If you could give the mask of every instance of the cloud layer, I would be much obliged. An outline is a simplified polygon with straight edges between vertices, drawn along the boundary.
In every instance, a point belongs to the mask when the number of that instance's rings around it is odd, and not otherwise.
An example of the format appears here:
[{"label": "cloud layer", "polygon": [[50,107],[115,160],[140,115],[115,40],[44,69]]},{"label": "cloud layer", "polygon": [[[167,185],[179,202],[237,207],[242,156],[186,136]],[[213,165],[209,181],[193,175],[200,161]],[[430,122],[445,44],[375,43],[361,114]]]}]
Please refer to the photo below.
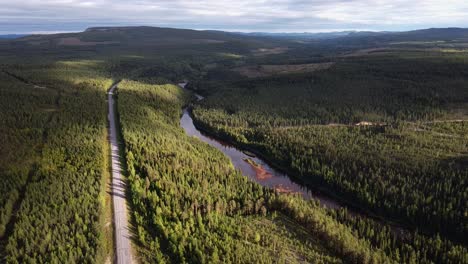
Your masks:
[{"label": "cloud layer", "polygon": [[9,0],[0,0],[0,33],[25,33],[42,31],[79,31],[89,26],[124,25],[145,25],[202,29],[216,29],[234,31],[306,32],[338,31],[343,30],[403,30],[432,27],[468,27],[468,1],[464,0],[301,0],[191,0],[34,0],[13,1]]}]

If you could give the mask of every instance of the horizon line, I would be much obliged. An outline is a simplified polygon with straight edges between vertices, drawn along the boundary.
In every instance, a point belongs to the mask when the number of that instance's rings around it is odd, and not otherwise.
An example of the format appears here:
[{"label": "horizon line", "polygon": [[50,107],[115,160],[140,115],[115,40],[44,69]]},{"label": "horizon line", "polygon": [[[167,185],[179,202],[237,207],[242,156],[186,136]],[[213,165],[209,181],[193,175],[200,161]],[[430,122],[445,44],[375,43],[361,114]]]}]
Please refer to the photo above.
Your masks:
[{"label": "horizon line", "polygon": [[349,28],[331,29],[323,29],[304,31],[274,31],[250,30],[236,29],[228,30],[205,28],[196,28],[174,27],[159,26],[143,25],[122,25],[118,26],[114,25],[110,26],[100,26],[90,26],[83,29],[71,30],[38,30],[34,31],[12,32],[1,32],[0,30],[0,35],[48,35],[61,34],[82,33],[89,29],[94,28],[136,28],[141,27],[160,28],[179,29],[184,30],[207,31],[215,31],[231,33],[254,34],[254,33],[261,34],[318,34],[353,32],[372,32],[376,33],[383,32],[391,33],[404,32],[432,29],[467,29],[467,27],[459,27],[455,26],[449,27],[438,27],[416,28],[408,30],[388,30],[366,29],[353,29]]}]

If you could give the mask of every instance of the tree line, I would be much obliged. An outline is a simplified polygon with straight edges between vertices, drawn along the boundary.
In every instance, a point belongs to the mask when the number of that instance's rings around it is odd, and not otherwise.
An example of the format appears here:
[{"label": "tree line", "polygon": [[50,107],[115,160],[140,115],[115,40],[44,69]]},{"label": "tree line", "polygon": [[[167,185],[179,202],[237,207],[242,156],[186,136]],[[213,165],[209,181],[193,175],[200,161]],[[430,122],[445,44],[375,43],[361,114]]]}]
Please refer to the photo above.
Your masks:
[{"label": "tree line", "polygon": [[[272,263],[282,259],[288,262],[300,262],[298,255],[306,257],[307,261],[323,263],[340,263],[344,261],[355,263],[393,263],[384,253],[371,245],[368,241],[357,238],[350,229],[327,214],[326,210],[313,201],[308,202],[294,195],[279,194],[250,181],[235,170],[227,158],[220,152],[195,138],[186,136],[179,124],[182,107],[187,104],[190,96],[179,88],[161,79],[152,84],[124,80],[119,86],[118,105],[125,148],[127,169],[132,209],[138,248],[144,262],[173,263],[239,262],[248,263],[262,261]],[[289,230],[304,230],[302,234],[291,234]],[[259,222],[263,225],[262,229],[254,228]],[[295,253],[288,255],[288,250]],[[278,222],[284,223],[278,227]]]},{"label": "tree line", "polygon": [[[462,73],[463,61],[458,59],[434,58],[409,59],[400,54],[353,59],[338,64],[329,70],[312,74],[287,75],[251,80],[238,80],[226,82],[208,78],[192,84],[192,88],[209,96],[193,110],[196,124],[218,136],[262,153],[269,161],[286,170],[310,186],[318,185],[332,192],[338,191],[343,199],[353,201],[379,215],[430,234],[430,240],[439,233],[445,239],[463,242],[466,232],[466,158],[467,122],[445,122],[431,123],[425,122],[436,119],[450,119],[450,105],[467,100],[466,87],[467,80]],[[434,243],[415,243],[411,250],[430,252]],[[456,260],[466,260],[466,248],[462,246]],[[453,66],[453,70],[447,70],[448,65]],[[364,120],[366,125],[357,125]]]}]

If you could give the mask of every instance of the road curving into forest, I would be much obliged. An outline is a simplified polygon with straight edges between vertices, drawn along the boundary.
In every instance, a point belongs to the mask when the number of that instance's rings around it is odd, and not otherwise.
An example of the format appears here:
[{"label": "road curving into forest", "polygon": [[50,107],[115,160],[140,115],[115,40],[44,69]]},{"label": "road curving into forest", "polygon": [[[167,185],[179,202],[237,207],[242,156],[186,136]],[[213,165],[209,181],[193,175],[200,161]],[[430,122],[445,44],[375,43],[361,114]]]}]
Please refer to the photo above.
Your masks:
[{"label": "road curving into forest", "polygon": [[111,147],[112,193],[114,217],[115,237],[115,248],[116,264],[128,264],[132,263],[134,258],[132,256],[129,225],[128,218],[128,210],[126,196],[126,184],[122,175],[122,171],[120,161],[119,143],[117,134],[118,128],[117,118],[114,95],[115,90],[117,89],[118,83],[116,83],[108,90],[109,126],[109,142]]}]

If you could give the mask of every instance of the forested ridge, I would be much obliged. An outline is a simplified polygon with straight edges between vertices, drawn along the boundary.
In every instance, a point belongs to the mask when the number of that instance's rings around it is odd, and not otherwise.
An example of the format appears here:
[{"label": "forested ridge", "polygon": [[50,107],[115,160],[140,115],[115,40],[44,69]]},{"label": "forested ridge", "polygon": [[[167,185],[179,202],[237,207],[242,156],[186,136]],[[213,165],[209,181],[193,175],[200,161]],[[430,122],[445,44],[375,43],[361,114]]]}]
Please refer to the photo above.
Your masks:
[{"label": "forested ridge", "polygon": [[[106,140],[106,103],[105,91],[114,80],[134,75],[149,81],[160,75],[173,79],[190,77],[208,61],[223,61],[231,55],[223,53],[227,49],[245,52],[250,44],[242,41],[233,44],[220,41],[219,46],[194,40],[192,46],[185,46],[186,38],[170,41],[154,50],[160,38],[149,40],[150,35],[137,33],[126,42],[114,45],[64,47],[60,45],[62,37],[74,37],[74,34],[39,36],[0,43],[1,111],[1,121],[0,174],[2,178],[0,204],[0,262],[15,263],[50,263],[56,262],[79,263],[102,263],[112,260],[112,226],[109,209],[110,199],[106,192],[109,173],[107,165],[108,146]],[[129,37],[135,28],[104,36],[98,32],[84,34],[83,41],[99,41],[118,36]],[[291,239],[291,245],[300,246],[302,240]],[[280,216],[277,224],[283,225]],[[224,38],[222,33],[213,33]],[[134,40],[136,35],[141,41]],[[315,253],[306,253],[310,257]]]},{"label": "forested ridge", "polygon": [[[0,263],[112,263],[112,229],[110,203],[106,182],[109,178],[105,91],[115,80],[123,79],[116,96],[122,131],[134,248],[143,263],[468,263],[467,238],[467,100],[466,51],[459,50],[466,44],[455,42],[396,44],[389,48],[364,49],[373,43],[347,45],[336,40],[324,43],[242,37],[216,32],[179,31],[175,29],[136,28],[117,28],[111,30],[29,37],[0,44]],[[314,200],[307,201],[294,194],[281,194],[250,181],[238,171],[222,153],[195,138],[186,136],[179,123],[183,107],[191,104],[196,125],[213,135],[254,151],[304,184],[330,192],[341,201],[349,201],[365,213],[361,215],[342,209],[325,209]],[[284,71],[259,78],[248,78],[236,71],[240,66],[256,71],[263,65],[271,65]],[[324,63],[331,65],[315,71],[288,73],[289,65]],[[188,80],[188,87],[204,95],[207,99],[196,103],[188,92],[173,84]],[[73,38],[77,41],[104,42],[97,45],[63,46],[63,38]]]},{"label": "forested ridge", "polygon": [[[313,202],[307,202],[294,195],[281,195],[252,182],[234,170],[231,164],[223,154],[197,139],[186,136],[178,124],[182,107],[190,97],[179,88],[160,80],[158,85],[145,84],[133,81],[124,81],[119,84],[118,105],[125,145],[131,197],[136,234],[138,238],[139,250],[144,262],[198,263],[213,262],[233,263],[269,262],[317,262],[331,263],[344,261],[355,263],[391,263],[390,259],[363,240],[357,239],[348,228],[334,220],[324,209]],[[265,228],[257,229],[259,224]]]},{"label": "forested ridge", "polygon": [[[406,57],[400,53],[395,55],[379,56],[348,60],[329,69],[314,73],[225,82],[208,79],[193,83],[191,88],[208,95],[193,111],[196,123],[200,127],[220,137],[236,143],[241,146],[258,151],[271,162],[291,173],[307,184],[326,188],[330,191],[338,190],[340,196],[372,210],[376,214],[402,223],[411,229],[419,229],[424,233],[443,233],[442,237],[454,238],[457,243],[463,243],[466,232],[467,168],[467,123],[451,110],[451,106],[465,107],[467,102],[466,87],[467,81],[462,69],[463,57],[453,57],[425,58],[420,55],[415,58]],[[461,246],[458,260],[466,261],[466,248]],[[436,258],[437,262],[447,262],[446,258]],[[418,250],[417,242],[410,242]],[[392,237],[384,232],[381,237]],[[434,244],[426,241],[429,249]]]},{"label": "forested ridge", "polygon": [[105,261],[105,246],[102,214],[104,209],[103,178],[105,174],[106,145],[105,141],[106,135],[105,121],[106,114],[104,90],[113,81],[98,76],[97,72],[82,67],[71,62],[65,62],[58,67],[53,65],[43,67],[34,65],[12,66],[5,69],[0,75],[2,83],[0,96],[2,123],[1,173],[3,194],[1,199],[8,198],[2,204],[1,232],[2,236],[1,262],[12,263],[50,263],[59,262],[92,263]]}]

